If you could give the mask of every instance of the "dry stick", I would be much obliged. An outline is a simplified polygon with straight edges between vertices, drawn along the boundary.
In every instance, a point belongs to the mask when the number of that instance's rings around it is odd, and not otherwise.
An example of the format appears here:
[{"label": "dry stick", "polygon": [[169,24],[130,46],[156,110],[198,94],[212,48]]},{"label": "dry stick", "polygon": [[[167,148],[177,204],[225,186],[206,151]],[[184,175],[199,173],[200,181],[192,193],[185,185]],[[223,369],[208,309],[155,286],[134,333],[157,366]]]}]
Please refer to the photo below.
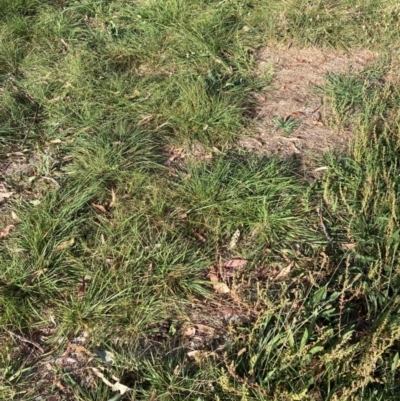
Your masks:
[{"label": "dry stick", "polygon": [[4,330],[17,339],[22,342],[27,343],[33,346],[43,353],[44,353],[44,349],[37,343],[33,341],[27,339],[17,334],[12,332],[5,328],[4,329]]},{"label": "dry stick", "polygon": [[313,114],[317,112],[323,105],[323,99],[324,98],[320,97],[320,105],[316,108],[313,110],[311,114]]},{"label": "dry stick", "polygon": [[326,237],[330,242],[334,240],[333,239],[330,234],[328,229],[324,222],[321,210],[319,209],[321,208],[317,208],[317,211],[319,218],[321,226]]},{"label": "dry stick", "polygon": [[24,138],[21,145],[22,149],[24,147],[28,138],[28,135],[31,130],[35,125],[36,124],[39,111],[39,106],[36,102],[35,104],[36,110],[35,109],[35,114],[33,118],[33,121],[26,131]]}]

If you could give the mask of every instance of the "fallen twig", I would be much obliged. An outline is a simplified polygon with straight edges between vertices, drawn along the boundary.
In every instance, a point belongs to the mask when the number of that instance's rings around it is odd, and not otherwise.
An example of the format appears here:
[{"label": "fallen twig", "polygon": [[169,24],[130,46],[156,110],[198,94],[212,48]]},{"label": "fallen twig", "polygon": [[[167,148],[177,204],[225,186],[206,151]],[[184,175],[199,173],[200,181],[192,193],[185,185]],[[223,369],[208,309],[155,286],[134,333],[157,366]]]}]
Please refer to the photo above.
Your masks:
[{"label": "fallen twig", "polygon": [[33,341],[29,340],[24,337],[12,332],[9,330],[5,328],[4,329],[4,330],[15,338],[22,342],[29,344],[33,346],[43,353],[44,353],[44,349],[37,343]]},{"label": "fallen twig", "polygon": [[333,239],[330,234],[328,229],[324,222],[321,210],[319,209],[321,208],[317,208],[317,211],[319,218],[321,226],[326,237],[330,242],[334,240]]}]

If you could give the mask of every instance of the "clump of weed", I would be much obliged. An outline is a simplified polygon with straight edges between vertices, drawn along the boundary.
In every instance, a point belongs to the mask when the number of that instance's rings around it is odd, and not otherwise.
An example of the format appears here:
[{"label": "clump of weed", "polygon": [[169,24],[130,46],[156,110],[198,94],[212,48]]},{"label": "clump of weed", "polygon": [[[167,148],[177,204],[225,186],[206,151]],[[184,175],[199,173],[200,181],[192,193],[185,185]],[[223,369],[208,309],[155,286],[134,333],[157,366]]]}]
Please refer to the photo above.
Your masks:
[{"label": "clump of weed", "polygon": [[289,134],[293,132],[295,129],[299,127],[300,123],[299,121],[293,118],[289,117],[285,118],[279,117],[274,120],[274,122],[277,128],[279,128],[283,130],[285,134]]}]

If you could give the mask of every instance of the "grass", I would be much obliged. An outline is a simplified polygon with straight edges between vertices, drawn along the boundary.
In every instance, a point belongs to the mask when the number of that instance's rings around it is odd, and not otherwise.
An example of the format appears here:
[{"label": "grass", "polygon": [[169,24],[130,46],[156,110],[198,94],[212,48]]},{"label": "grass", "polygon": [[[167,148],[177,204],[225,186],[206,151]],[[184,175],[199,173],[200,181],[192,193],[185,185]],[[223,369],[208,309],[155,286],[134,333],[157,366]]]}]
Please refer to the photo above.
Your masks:
[{"label": "grass", "polygon": [[289,117],[287,118],[286,118],[279,117],[274,120],[274,122],[277,128],[279,128],[283,130],[285,134],[289,134],[293,132],[300,124],[298,120]]},{"label": "grass", "polygon": [[[14,193],[2,206],[1,227],[16,226],[0,240],[0,374],[0,400],[34,400],[40,397],[53,400],[397,400],[399,389],[399,208],[399,86],[385,74],[397,64],[388,55],[364,71],[328,76],[320,92],[330,103],[333,112],[332,127],[353,129],[356,138],[348,154],[326,154],[321,161],[327,168],[323,177],[311,185],[301,177],[299,162],[247,154],[236,145],[237,139],[251,132],[255,106],[251,95],[266,88],[274,77],[257,73],[255,58],[258,47],[278,43],[348,48],[359,47],[395,52],[399,33],[396,26],[399,5],[392,0],[344,1],[215,1],[211,0],[75,1],[0,0],[0,191]],[[112,361],[94,357],[94,350],[108,351]],[[116,378],[130,389],[123,394],[115,388]],[[327,239],[320,219],[332,234]],[[296,128],[282,120],[281,129]],[[198,147],[202,157],[189,150]]]}]

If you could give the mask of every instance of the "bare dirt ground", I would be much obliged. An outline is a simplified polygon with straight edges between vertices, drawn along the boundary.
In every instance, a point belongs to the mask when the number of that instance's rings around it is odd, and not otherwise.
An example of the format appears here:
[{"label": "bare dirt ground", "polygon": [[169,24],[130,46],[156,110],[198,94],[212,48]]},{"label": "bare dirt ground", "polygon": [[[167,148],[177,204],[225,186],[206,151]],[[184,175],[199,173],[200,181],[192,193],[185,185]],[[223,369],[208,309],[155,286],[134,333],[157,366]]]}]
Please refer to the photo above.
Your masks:
[{"label": "bare dirt ground", "polygon": [[[272,84],[265,91],[256,96],[258,104],[256,116],[256,134],[252,137],[243,138],[240,142],[241,147],[259,153],[280,154],[284,157],[296,156],[306,159],[312,154],[317,155],[329,150],[341,151],[346,149],[354,134],[349,130],[341,132],[329,126],[328,122],[331,116],[331,111],[322,96],[318,94],[315,88],[324,84],[325,78],[328,74],[356,71],[365,67],[376,59],[377,55],[367,50],[351,50],[347,52],[329,49],[309,48],[304,49],[276,47],[261,50],[257,56],[258,71],[262,73],[272,69],[274,77]],[[289,119],[296,120],[298,125],[291,133],[286,135],[276,124],[278,117],[284,121]]]}]

